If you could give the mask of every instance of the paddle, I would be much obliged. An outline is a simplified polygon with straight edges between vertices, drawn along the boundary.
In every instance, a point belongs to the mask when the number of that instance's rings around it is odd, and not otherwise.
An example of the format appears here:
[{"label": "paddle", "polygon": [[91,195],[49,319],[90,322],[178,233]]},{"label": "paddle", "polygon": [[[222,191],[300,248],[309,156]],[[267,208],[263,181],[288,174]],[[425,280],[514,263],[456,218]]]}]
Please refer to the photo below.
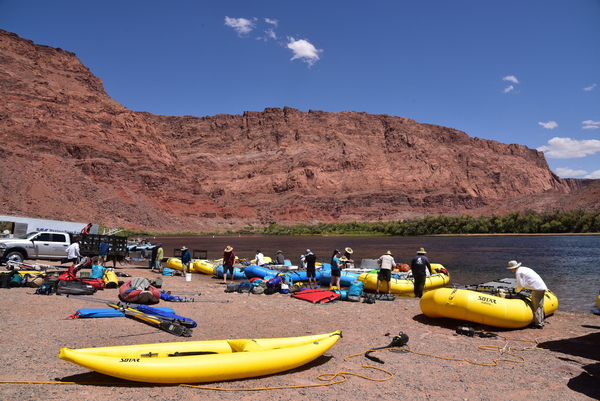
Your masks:
[{"label": "paddle", "polygon": [[192,333],[191,328],[183,326],[184,324],[192,327],[196,327],[196,322],[190,319],[178,317],[182,319],[173,318],[142,312],[134,308],[143,306],[139,304],[125,304],[119,303],[115,304],[111,301],[91,298],[83,296],[70,294],[66,296],[69,297],[80,298],[90,302],[94,302],[106,304],[110,307],[120,311],[127,316],[152,324],[162,330],[178,336],[190,337]]}]

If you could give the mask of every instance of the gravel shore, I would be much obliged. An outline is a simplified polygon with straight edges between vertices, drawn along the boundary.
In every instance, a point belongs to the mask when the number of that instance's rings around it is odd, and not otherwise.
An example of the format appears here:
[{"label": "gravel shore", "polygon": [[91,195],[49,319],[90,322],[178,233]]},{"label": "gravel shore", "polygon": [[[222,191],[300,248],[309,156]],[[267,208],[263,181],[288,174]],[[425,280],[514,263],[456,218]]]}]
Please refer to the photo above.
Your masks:
[{"label": "gravel shore", "polygon": [[[282,294],[266,295],[226,293],[220,279],[195,274],[189,283],[182,277],[163,277],[163,290],[204,302],[161,302],[158,306],[172,307],[179,314],[199,322],[191,338],[177,337],[129,318],[66,319],[81,308],[94,308],[103,306],[86,300],[54,295],[36,295],[34,288],[0,289],[1,339],[0,400],[44,399],[49,400],[182,400],[210,399],[215,400],[366,400],[370,399],[391,400],[518,400],[587,400],[600,398],[600,316],[559,310],[546,320],[550,323],[542,330],[529,329],[507,330],[469,324],[476,330],[499,334],[496,338],[470,337],[456,334],[456,328],[461,322],[448,319],[429,319],[421,313],[417,298],[400,297],[393,301],[378,301],[374,304],[343,302],[315,305]],[[343,338],[324,356],[303,367],[276,375],[245,380],[201,384],[228,391],[180,386],[167,386],[128,382],[93,372],[58,358],[58,349],[165,342],[241,338],[289,337],[328,332],[342,330]],[[408,335],[407,352],[381,351],[373,354],[386,363],[378,364],[365,358],[362,353],[370,349],[388,345],[399,331]],[[158,275],[140,266],[131,265],[116,270],[152,280]],[[348,380],[327,386],[308,387],[312,384],[325,384],[317,376],[328,373],[341,373]],[[118,289],[105,289],[88,298],[118,301]],[[240,389],[277,387],[294,386],[286,389],[244,391]],[[227,303],[208,301],[224,299],[232,301]],[[338,375],[333,381],[343,380]]]}]

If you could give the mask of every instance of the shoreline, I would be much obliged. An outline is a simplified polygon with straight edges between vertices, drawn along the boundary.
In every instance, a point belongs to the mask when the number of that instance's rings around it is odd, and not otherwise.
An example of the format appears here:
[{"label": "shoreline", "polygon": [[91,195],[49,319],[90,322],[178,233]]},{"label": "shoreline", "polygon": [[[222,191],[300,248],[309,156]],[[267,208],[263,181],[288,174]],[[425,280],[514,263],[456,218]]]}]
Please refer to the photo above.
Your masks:
[{"label": "shoreline", "polygon": [[[5,345],[0,361],[5,368],[0,374],[0,381],[18,380],[17,384],[0,384],[0,399],[38,399],[41,392],[47,400],[73,401],[90,398],[132,400],[151,397],[163,400],[200,399],[232,400],[260,398],[264,401],[310,399],[325,400],[345,399],[418,400],[426,399],[471,400],[522,399],[541,400],[592,400],[600,397],[597,378],[600,374],[600,316],[578,312],[559,311],[547,318],[548,323],[544,329],[500,329],[468,322],[477,331],[496,333],[498,337],[486,338],[457,335],[456,327],[465,323],[457,320],[428,318],[421,313],[418,298],[398,297],[393,301],[378,301],[374,304],[356,303],[344,301],[320,305],[295,299],[286,294],[265,295],[225,293],[222,280],[194,273],[190,282],[179,276],[163,276],[163,290],[200,300],[227,299],[229,303],[191,302],[160,302],[157,306],[174,308],[177,314],[193,319],[199,323],[191,338],[177,337],[129,318],[66,319],[79,309],[103,307],[84,299],[117,300],[118,289],[106,289],[83,299],[52,295],[34,295],[34,288],[16,288],[0,290],[0,315],[4,323],[0,333],[0,339]],[[275,375],[225,382],[206,383],[208,386],[230,390],[242,388],[266,388],[280,386],[298,386],[294,388],[248,392],[207,390],[189,387],[143,384],[114,379],[59,359],[56,354],[61,347],[70,348],[240,338],[289,337],[330,332],[341,329],[344,337],[323,356],[305,366]],[[407,352],[378,351],[375,355],[386,363],[382,366],[361,356],[368,349],[386,346],[399,331],[408,335]],[[350,372],[345,382],[323,387],[303,387],[322,383],[316,376],[336,372]],[[152,280],[158,277],[139,262],[116,270]],[[381,379],[389,376],[367,366],[374,366],[391,372],[393,379],[384,381],[371,381],[351,374]],[[54,380],[79,383],[56,385]],[[34,380],[43,384],[24,383]],[[508,352],[497,351],[509,347]]]}]

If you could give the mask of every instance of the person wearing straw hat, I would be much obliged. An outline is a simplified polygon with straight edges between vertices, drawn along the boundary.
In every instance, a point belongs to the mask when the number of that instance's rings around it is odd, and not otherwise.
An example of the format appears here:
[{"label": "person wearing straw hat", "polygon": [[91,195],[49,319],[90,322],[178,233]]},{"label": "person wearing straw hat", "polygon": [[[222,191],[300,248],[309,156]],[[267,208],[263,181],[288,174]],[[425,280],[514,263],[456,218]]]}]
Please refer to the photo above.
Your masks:
[{"label": "person wearing straw hat", "polygon": [[380,290],[381,281],[387,281],[387,293],[391,295],[391,273],[393,268],[396,264],[393,257],[393,254],[388,250],[385,254],[379,257],[378,262],[380,264],[380,268],[378,273],[376,293],[379,294]]},{"label": "person wearing straw hat", "polygon": [[430,263],[427,257],[425,256],[426,252],[423,247],[417,251],[417,255],[413,257],[411,263],[411,267],[412,273],[414,280],[414,293],[415,297],[420,298],[422,297],[426,278],[428,273],[431,269]]},{"label": "person wearing straw hat", "polygon": [[346,247],[345,250],[345,252],[343,256],[344,258],[345,256],[346,260],[343,267],[344,268],[353,267],[350,265],[354,263],[354,261],[352,258],[353,251],[352,248],[348,247]]},{"label": "person wearing straw hat", "polygon": [[542,279],[533,269],[523,266],[515,260],[508,261],[508,269],[515,273],[516,279],[516,286],[515,291],[518,293],[525,289],[531,290],[532,294],[531,298],[532,302],[531,306],[534,316],[533,328],[539,329],[543,329],[545,321],[544,308],[544,298],[547,287]]},{"label": "person wearing straw hat", "polygon": [[234,283],[234,271],[235,259],[236,257],[233,251],[233,247],[227,246],[224,251],[223,260],[223,269],[224,279],[223,284],[227,284],[227,274],[230,273],[231,277],[231,282]]},{"label": "person wearing straw hat", "polygon": [[190,263],[192,258],[191,254],[186,246],[181,247],[182,255],[181,259],[182,263],[182,269],[184,274],[186,273],[190,273],[191,271]]}]

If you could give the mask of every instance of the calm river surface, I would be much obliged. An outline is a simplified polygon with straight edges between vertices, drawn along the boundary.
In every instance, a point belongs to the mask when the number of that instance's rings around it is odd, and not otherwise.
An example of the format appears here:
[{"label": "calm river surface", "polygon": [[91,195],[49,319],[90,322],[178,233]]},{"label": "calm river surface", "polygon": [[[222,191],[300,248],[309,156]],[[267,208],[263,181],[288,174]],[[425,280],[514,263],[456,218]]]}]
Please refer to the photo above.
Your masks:
[{"label": "calm river surface", "polygon": [[225,247],[230,244],[238,257],[252,259],[259,248],[266,256],[274,257],[279,249],[295,265],[300,264],[300,255],[310,248],[321,262],[329,262],[333,250],[351,247],[354,251],[353,256],[359,266],[361,259],[376,259],[388,250],[392,252],[397,262],[408,263],[420,247],[424,247],[431,262],[443,264],[451,273],[451,284],[476,284],[506,277],[514,277],[506,267],[509,260],[516,260],[535,270],[558,296],[560,310],[587,312],[594,306],[600,289],[600,236],[484,236],[418,237],[360,237],[338,236],[250,236],[167,236],[149,238],[155,244],[162,241],[166,256],[172,256],[175,249],[185,245],[191,250],[207,250],[209,259],[221,258]]}]

